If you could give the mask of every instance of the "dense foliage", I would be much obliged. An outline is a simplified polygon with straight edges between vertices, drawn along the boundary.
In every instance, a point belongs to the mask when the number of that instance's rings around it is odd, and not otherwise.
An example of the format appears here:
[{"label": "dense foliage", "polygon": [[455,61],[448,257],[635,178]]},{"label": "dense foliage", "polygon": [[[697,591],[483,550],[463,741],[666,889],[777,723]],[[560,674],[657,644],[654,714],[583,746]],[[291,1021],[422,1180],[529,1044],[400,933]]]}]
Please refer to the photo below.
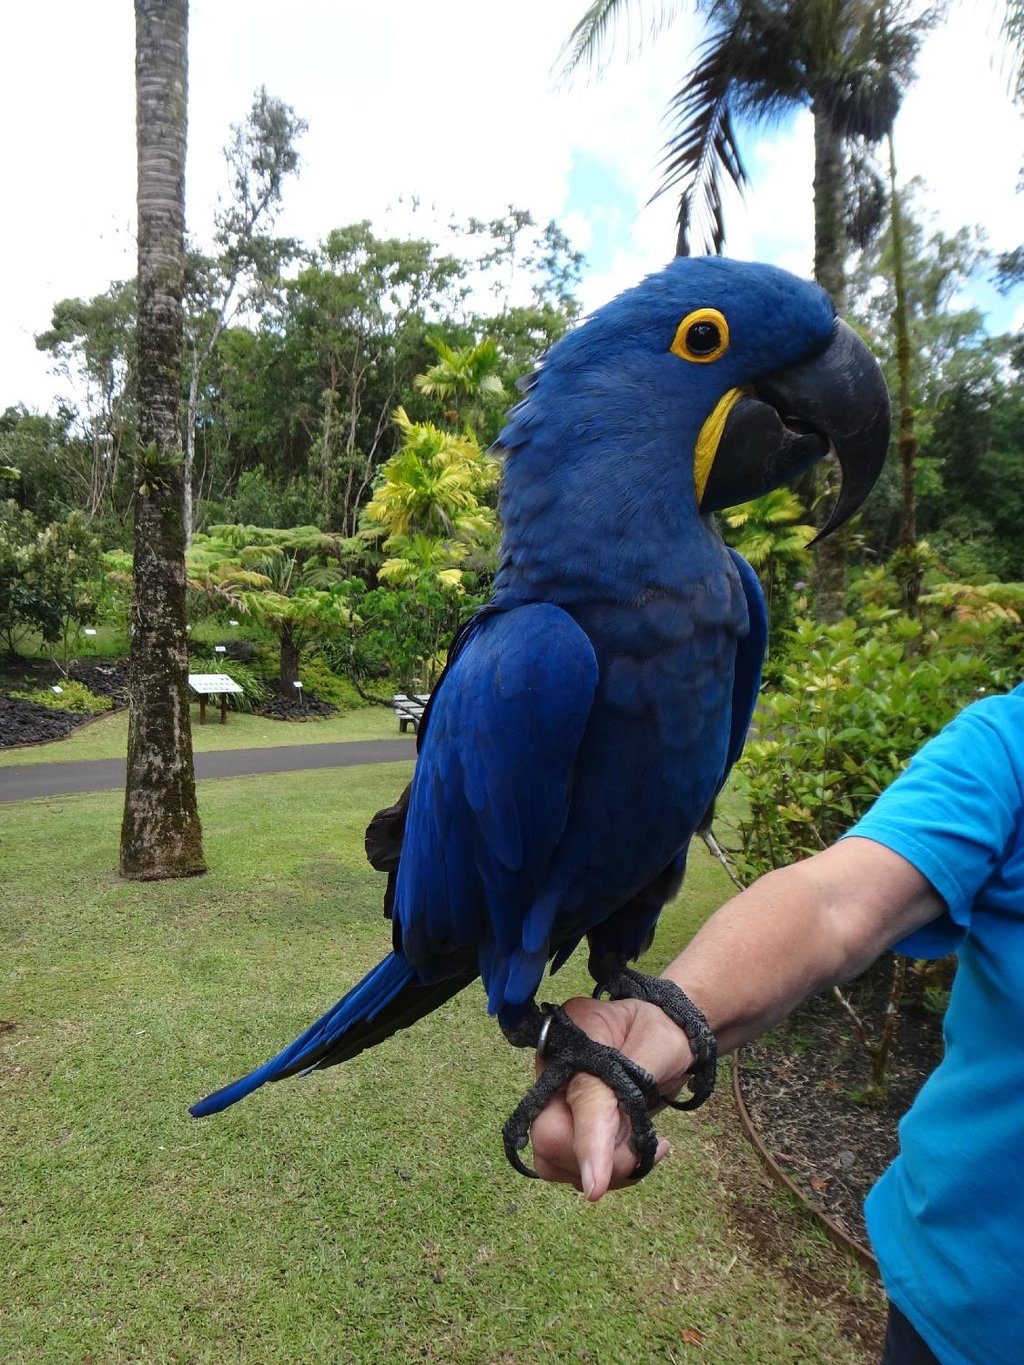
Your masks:
[{"label": "dense foliage", "polygon": [[789,631],[776,685],[761,698],[755,731],[738,765],[738,788],[745,804],[735,858],[744,881],[825,848],[848,829],[893,780],[920,746],[968,703],[1016,680],[1022,645],[1019,620],[945,622],[930,626],[890,609],[864,609],[860,618],[825,627],[803,618]]}]

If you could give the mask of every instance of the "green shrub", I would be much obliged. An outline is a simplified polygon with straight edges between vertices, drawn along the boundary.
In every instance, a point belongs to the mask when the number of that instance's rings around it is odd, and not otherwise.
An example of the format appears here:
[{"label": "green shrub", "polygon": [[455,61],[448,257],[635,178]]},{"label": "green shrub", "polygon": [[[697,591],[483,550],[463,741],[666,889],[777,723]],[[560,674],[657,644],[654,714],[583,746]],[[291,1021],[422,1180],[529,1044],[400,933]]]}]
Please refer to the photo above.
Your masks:
[{"label": "green shrub", "polygon": [[364,704],[352,682],[332,671],[325,657],[318,652],[303,657],[300,667],[300,676],[306,691],[313,693],[321,699],[332,704],[342,711],[356,709]]},{"label": "green shrub", "polygon": [[259,708],[266,700],[270,691],[270,686],[260,671],[251,664],[232,659],[225,660],[220,656],[216,656],[215,664],[210,671],[223,672],[243,688],[243,693],[228,693],[228,704],[230,709],[244,713],[249,713]]},{"label": "green shrub", "polygon": [[11,691],[10,696],[27,700],[47,707],[80,714],[100,713],[110,709],[113,705],[112,698],[99,696],[91,692],[83,683],[67,680],[58,685],[63,689],[59,693],[48,687],[39,688],[28,691]]},{"label": "green shrub", "polygon": [[739,825],[740,847],[735,856],[740,876],[746,881],[826,847],[851,826],[904,767],[916,750],[971,700],[1008,684],[1005,656],[993,658],[991,631],[981,622],[969,645],[964,622],[955,622],[956,645],[950,646],[945,635],[895,612],[881,610],[865,625],[849,619],[829,627],[801,620],[790,634],[778,686],[763,696],[756,717],[756,736],[748,743],[737,769],[737,784],[746,812]]},{"label": "green shrub", "polygon": [[[1016,672],[1006,668],[1007,640],[986,621],[951,620],[932,630],[890,608],[864,609],[867,624],[848,619],[830,627],[801,620],[790,634],[777,687],[764,695],[756,716],[757,737],[749,742],[737,767],[737,786],[746,812],[739,822],[740,848],[734,853],[737,872],[744,882],[828,847],[862,815],[923,744],[967,704],[989,690],[1001,690]],[[884,1098],[901,1003],[908,977],[907,958],[890,955],[890,988],[879,1020],[862,1017],[838,987],[833,992],[867,1061],[870,1074],[860,1098],[870,1104]]]}]

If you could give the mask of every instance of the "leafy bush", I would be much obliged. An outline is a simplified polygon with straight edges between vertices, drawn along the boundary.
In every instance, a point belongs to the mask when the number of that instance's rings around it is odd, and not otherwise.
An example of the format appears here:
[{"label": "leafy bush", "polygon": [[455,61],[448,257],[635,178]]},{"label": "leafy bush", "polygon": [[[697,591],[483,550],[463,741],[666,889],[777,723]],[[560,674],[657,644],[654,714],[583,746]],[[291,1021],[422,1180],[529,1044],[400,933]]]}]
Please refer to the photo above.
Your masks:
[{"label": "leafy bush", "polygon": [[232,693],[228,695],[228,706],[238,712],[248,713],[258,709],[267,699],[270,694],[270,686],[258,668],[236,659],[225,661],[218,657],[211,671],[224,672],[243,688],[243,693]]},{"label": "leafy bush", "polygon": [[60,685],[62,690],[59,694],[49,687],[38,688],[27,691],[10,691],[12,697],[28,700],[47,707],[80,714],[100,713],[110,709],[113,705],[112,698],[97,696],[82,683],[66,679]]},{"label": "leafy bush", "polygon": [[65,519],[40,528],[30,514],[9,501],[0,504],[0,636],[12,654],[21,638],[36,631],[55,655],[59,653],[64,674],[68,669],[71,651],[79,635],[80,628],[95,621],[98,610],[96,591],[99,580],[101,551],[81,512],[73,512]]},{"label": "leafy bush", "polygon": [[916,750],[966,704],[989,690],[999,690],[1008,683],[1004,658],[992,659],[990,627],[981,622],[973,633],[974,648],[964,646],[969,623],[955,622],[960,648],[948,649],[947,636],[895,612],[880,610],[864,625],[848,619],[830,627],[801,620],[790,634],[778,686],[762,698],[756,717],[756,737],[749,741],[738,766],[737,784],[747,812],[738,825],[741,837],[736,859],[740,875],[748,880],[827,847],[849,828],[899,773]]},{"label": "leafy bush", "polygon": [[[921,745],[978,695],[1007,685],[1006,640],[987,620],[950,620],[946,631],[931,629],[897,612],[883,608],[865,611],[866,625],[849,619],[828,627],[802,620],[791,633],[777,688],[764,696],[756,717],[758,737],[749,742],[738,766],[737,786],[747,812],[739,821],[740,846],[734,857],[740,878],[747,881],[829,846],[858,819],[898,774]],[[883,1098],[901,1002],[908,979],[908,959],[891,954],[891,983],[882,1017],[872,1025],[837,987],[833,993],[868,1061],[870,1078],[861,1098],[868,1104]]]},{"label": "leafy bush", "polygon": [[410,586],[385,585],[368,591],[362,580],[351,578],[338,585],[352,613],[347,630],[333,638],[325,637],[320,644],[331,668],[362,683],[384,684],[389,691],[430,691],[443,664],[448,645],[459,625],[485,599],[468,591],[456,591],[436,581],[422,580]]},{"label": "leafy bush", "polygon": [[302,659],[300,674],[305,690],[314,694],[342,711],[357,708],[364,704],[352,682],[332,671],[326,658],[321,653],[314,653]]}]

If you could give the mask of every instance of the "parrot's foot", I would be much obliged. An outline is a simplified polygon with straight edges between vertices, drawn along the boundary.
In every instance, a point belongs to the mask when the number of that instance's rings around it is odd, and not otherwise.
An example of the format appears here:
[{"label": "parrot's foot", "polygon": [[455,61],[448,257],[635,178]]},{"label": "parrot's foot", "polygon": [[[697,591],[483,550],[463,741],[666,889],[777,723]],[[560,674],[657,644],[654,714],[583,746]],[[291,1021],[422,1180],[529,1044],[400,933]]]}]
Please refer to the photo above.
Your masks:
[{"label": "parrot's foot", "polygon": [[717,1041],[703,1014],[676,984],[664,978],[651,976],[623,966],[614,969],[602,978],[594,991],[595,998],[605,993],[612,999],[636,999],[656,1005],[686,1034],[694,1057],[694,1065],[687,1081],[691,1096],[683,1101],[662,1098],[671,1107],[682,1110],[694,1110],[710,1097],[715,1087],[717,1063]]},{"label": "parrot's foot", "polygon": [[505,1029],[506,1037],[516,1046],[536,1048],[540,1058],[548,1065],[503,1126],[505,1156],[518,1172],[534,1179],[537,1173],[525,1164],[518,1154],[528,1145],[531,1126],[555,1093],[578,1072],[589,1073],[604,1082],[613,1092],[631,1124],[631,1145],[639,1158],[632,1178],[640,1179],[653,1169],[658,1140],[648,1111],[661,1107],[662,1099],[654,1078],[625,1055],[590,1038],[559,1006],[544,1003],[513,1029]]}]

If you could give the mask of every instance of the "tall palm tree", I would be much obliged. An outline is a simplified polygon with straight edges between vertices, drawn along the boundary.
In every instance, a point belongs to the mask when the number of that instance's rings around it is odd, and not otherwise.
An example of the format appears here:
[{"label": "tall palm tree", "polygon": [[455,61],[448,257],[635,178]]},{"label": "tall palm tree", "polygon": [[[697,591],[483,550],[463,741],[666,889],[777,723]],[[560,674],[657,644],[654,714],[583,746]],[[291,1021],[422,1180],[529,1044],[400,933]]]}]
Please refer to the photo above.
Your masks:
[{"label": "tall palm tree", "polygon": [[[944,4],[925,5],[915,0],[693,0],[692,7],[706,22],[698,60],[669,104],[670,135],[664,150],[661,192],[679,189],[677,254],[688,254],[694,234],[705,248],[720,252],[725,236],[721,192],[724,176],[741,189],[749,182],[736,134],[736,120],[767,125],[802,107],[811,110],[814,127],[815,278],[840,302],[846,249],[846,205],[852,159],[859,142],[878,143],[892,126],[924,35],[942,16]],[[568,39],[565,74],[600,55],[618,13],[629,9],[629,0],[594,0]],[[662,8],[664,20],[688,7],[679,0]]]},{"label": "tall palm tree", "polygon": [[138,159],[138,404],[139,450],[136,473],[128,760],[120,859],[122,877],[148,879],[191,875],[206,870],[196,798],[188,699],[181,426],[184,248],[184,188],[187,82],[187,0],[136,0],[136,96]]},{"label": "tall palm tree", "polygon": [[[851,186],[865,175],[864,145],[875,145],[891,131],[923,37],[944,14],[944,2],[926,5],[916,0],[692,0],[707,25],[698,60],[669,104],[671,131],[662,162],[664,173],[659,193],[679,189],[677,254],[688,254],[694,233],[706,248],[720,253],[725,237],[721,190],[724,176],[742,190],[748,180],[736,133],[737,118],[765,125],[801,107],[811,110],[814,132],[814,276],[841,308],[845,289],[845,261],[859,206]],[[818,615],[827,622],[843,616],[846,603],[846,541],[841,533],[818,545],[813,576]],[[596,56],[608,39],[616,13],[628,9],[628,0],[594,0],[568,40],[566,72]],[[809,505],[816,503],[814,474],[803,481],[802,492]],[[868,198],[882,208],[885,194],[879,186]],[[676,0],[664,13],[681,13],[684,6]],[[827,471],[821,507],[830,502]]]}]

